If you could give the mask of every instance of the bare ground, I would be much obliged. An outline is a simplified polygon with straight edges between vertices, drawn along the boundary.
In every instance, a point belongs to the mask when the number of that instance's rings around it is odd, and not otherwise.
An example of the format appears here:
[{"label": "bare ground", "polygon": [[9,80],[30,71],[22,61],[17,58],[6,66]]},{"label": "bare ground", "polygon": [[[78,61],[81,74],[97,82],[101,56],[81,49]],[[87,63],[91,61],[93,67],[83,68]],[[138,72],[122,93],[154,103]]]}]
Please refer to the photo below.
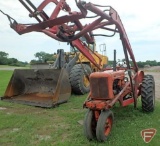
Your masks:
[{"label": "bare ground", "polygon": [[142,69],[143,70],[145,74],[153,75],[154,76],[155,84],[155,92],[156,96],[155,94],[156,98],[156,99],[160,100],[160,66],[153,66],[151,67],[150,67]]},{"label": "bare ground", "polygon": [[147,72],[149,71],[145,72],[145,74],[149,74],[154,76],[155,84],[155,90],[156,94],[155,92],[156,96],[156,99],[160,100],[160,72]]}]

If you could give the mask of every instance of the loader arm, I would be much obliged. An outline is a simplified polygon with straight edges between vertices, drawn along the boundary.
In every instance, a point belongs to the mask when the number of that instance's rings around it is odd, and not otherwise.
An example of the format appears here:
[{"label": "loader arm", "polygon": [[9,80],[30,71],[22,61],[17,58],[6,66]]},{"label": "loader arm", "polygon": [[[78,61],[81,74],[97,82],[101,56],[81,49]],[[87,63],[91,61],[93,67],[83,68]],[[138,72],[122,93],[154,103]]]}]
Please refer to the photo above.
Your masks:
[{"label": "loader arm", "polygon": [[[128,69],[130,69],[129,65],[129,61],[128,54],[129,54],[131,59],[132,59],[134,65],[134,69],[137,73],[138,67],[136,63],[135,59],[130,43],[123,25],[120,18],[118,14],[112,7],[108,6],[106,6],[107,9],[103,11],[98,8],[101,6],[90,3],[87,3],[84,1],[79,0],[79,1],[76,0],[77,7],[78,7],[80,11],[78,12],[72,11],[68,4],[67,4],[66,0],[45,0],[36,8],[33,3],[29,0],[23,1],[25,0],[19,0],[25,8],[29,11],[30,15],[28,16],[33,17],[39,22],[35,24],[26,24],[28,25],[18,23],[14,20],[11,24],[11,28],[13,28],[17,33],[21,35],[22,34],[29,33],[34,31],[39,32],[41,32],[47,35],[56,40],[63,42],[68,42],[77,47],[82,54],[92,63],[99,69],[101,69],[100,64],[101,60],[99,58],[99,62],[96,62],[92,55],[88,52],[88,48],[81,44],[84,42],[80,42],[79,38],[83,36],[84,37],[86,38],[87,43],[91,43],[90,44],[94,43],[94,36],[98,36],[94,34],[93,35],[94,30],[101,29],[115,33],[119,33],[121,41],[123,46],[126,59],[128,65]],[[90,18],[86,15],[89,11],[95,14],[96,14],[95,19],[89,23],[84,25],[82,25],[81,20],[84,18]],[[55,7],[52,12],[50,16],[49,16],[45,13],[44,9],[49,3],[54,3]],[[59,15],[60,11],[65,11],[67,15],[59,16]],[[115,29],[112,29],[106,26],[112,26],[110,25],[115,26]],[[102,34],[101,36],[108,36],[103,34]]]}]

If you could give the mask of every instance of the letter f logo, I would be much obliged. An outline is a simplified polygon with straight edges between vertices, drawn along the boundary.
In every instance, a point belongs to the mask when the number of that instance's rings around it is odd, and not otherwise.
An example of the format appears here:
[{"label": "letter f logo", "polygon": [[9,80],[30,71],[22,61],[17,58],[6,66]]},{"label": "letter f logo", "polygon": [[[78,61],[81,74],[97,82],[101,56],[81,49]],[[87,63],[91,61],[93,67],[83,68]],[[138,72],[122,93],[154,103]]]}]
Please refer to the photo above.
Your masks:
[{"label": "letter f logo", "polygon": [[141,135],[144,141],[144,142],[149,143],[155,135],[157,130],[153,128],[149,128],[151,129],[145,129],[141,131]]}]

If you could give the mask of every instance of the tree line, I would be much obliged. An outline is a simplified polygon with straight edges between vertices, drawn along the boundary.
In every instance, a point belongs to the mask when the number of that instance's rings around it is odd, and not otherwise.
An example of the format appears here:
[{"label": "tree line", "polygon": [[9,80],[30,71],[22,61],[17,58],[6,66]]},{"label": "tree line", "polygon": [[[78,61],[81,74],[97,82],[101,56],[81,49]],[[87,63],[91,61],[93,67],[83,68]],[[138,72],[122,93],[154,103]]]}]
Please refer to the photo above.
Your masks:
[{"label": "tree line", "polygon": [[15,58],[11,58],[7,57],[10,55],[8,53],[1,51],[0,52],[0,65],[6,65],[13,66],[17,66],[21,67],[19,66],[23,67],[27,65],[28,63],[29,62],[24,62],[20,61]]},{"label": "tree line", "polygon": [[[137,64],[139,68],[149,67],[150,66],[160,66],[160,62],[158,62],[155,60],[151,61],[153,60],[149,60],[145,61],[138,61]],[[113,61],[109,61],[108,64],[112,66],[113,65]],[[119,61],[121,61],[122,62],[126,60],[124,59],[123,59]],[[132,61],[130,61],[130,64],[133,65]]]},{"label": "tree line", "polygon": [[149,66],[160,66],[160,62],[155,61],[157,60],[150,61],[152,60],[148,60],[144,62],[141,61],[137,62],[138,67],[143,68],[146,66],[146,67]]},{"label": "tree line", "polygon": [[[15,66],[23,67],[27,65],[28,64],[29,64],[28,62],[24,62],[17,60],[19,59],[14,58],[10,58],[8,57],[9,55],[8,53],[1,51],[0,52],[0,65],[4,65]],[[34,54],[35,57],[36,58],[30,61],[30,64],[41,63],[46,63],[48,61],[53,61],[57,58],[55,57],[56,53],[52,54],[51,54],[41,51],[42,52],[38,52]]]},{"label": "tree line", "polygon": [[56,53],[52,54],[51,54],[41,51],[42,52],[38,52],[35,54],[34,55],[36,59],[31,60],[30,62],[31,64],[40,63],[47,63],[49,61],[55,61],[56,57],[56,55],[55,57]]},{"label": "tree line", "polygon": [[[25,66],[29,63],[28,62],[24,62],[20,61],[15,58],[8,58],[9,54],[5,52],[1,51],[0,52],[0,65],[4,65],[17,66]],[[30,64],[41,63],[47,63],[49,61],[55,61],[56,57],[56,53],[51,54],[41,51],[42,52],[38,52],[34,54],[35,58],[36,59],[31,60],[30,63]],[[138,67],[143,68],[146,66],[160,66],[160,62],[155,61],[157,60],[150,61],[152,60],[149,60],[145,61],[138,61],[137,63]],[[113,64],[113,61],[109,61],[108,64],[111,65]],[[124,59],[120,60],[122,61],[126,60]],[[130,62],[131,64],[133,63],[131,62]]]},{"label": "tree line", "polygon": [[[46,63],[48,61],[54,61],[56,58],[56,53],[52,54],[47,53],[40,51],[42,52],[36,52],[38,53],[34,54],[35,58],[38,58],[36,59],[31,60],[30,64],[31,63],[33,64],[36,63]],[[160,62],[155,61],[157,60],[150,61],[152,60],[148,60],[143,62],[142,61],[138,61],[137,63],[138,67],[143,68],[146,66],[160,66]],[[113,64],[113,61],[109,61],[108,64],[111,65]],[[125,61],[125,59],[120,60],[123,61]],[[129,63],[132,64],[132,62]]]}]

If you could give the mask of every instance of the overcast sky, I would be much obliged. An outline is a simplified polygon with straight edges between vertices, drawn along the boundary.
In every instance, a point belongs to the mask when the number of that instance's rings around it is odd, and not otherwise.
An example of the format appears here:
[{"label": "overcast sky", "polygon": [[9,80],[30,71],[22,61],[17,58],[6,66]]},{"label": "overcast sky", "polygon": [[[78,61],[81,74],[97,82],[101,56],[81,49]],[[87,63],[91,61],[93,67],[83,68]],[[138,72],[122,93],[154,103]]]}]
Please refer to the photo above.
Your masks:
[{"label": "overcast sky", "polygon": [[[133,1],[126,0],[99,0],[99,4],[96,0],[90,0],[90,2],[101,5],[110,5],[117,10],[124,25],[130,41],[136,60],[138,61],[155,60],[160,61],[160,24],[159,13],[160,15],[159,0],[131,0]],[[9,57],[14,57],[21,61],[28,61],[35,59],[34,54],[37,52],[44,51],[48,53],[54,53],[58,49],[62,48],[67,52],[70,47],[65,43],[60,42],[56,41],[49,37],[41,33],[37,33],[33,32],[19,36],[15,31],[10,28],[8,20],[4,15],[0,13],[0,51],[4,51],[9,53]],[[8,0],[4,1],[0,0],[0,9],[11,16],[15,19],[20,23],[24,23],[37,22],[32,19],[28,17],[28,12],[21,4],[18,0]],[[119,39],[119,35],[114,36],[116,37],[110,38],[103,38],[97,37],[97,51],[100,44],[105,43],[107,50],[107,55],[111,61],[113,58],[113,50],[116,49],[117,51],[117,58],[121,59],[124,58],[122,50],[121,43]],[[70,5],[73,10],[77,10],[74,4],[74,0],[66,0]],[[43,0],[36,0],[37,6]],[[47,11],[52,10],[52,8],[48,6]],[[35,0],[31,1],[35,2]],[[89,2],[89,0],[86,1]]]}]

